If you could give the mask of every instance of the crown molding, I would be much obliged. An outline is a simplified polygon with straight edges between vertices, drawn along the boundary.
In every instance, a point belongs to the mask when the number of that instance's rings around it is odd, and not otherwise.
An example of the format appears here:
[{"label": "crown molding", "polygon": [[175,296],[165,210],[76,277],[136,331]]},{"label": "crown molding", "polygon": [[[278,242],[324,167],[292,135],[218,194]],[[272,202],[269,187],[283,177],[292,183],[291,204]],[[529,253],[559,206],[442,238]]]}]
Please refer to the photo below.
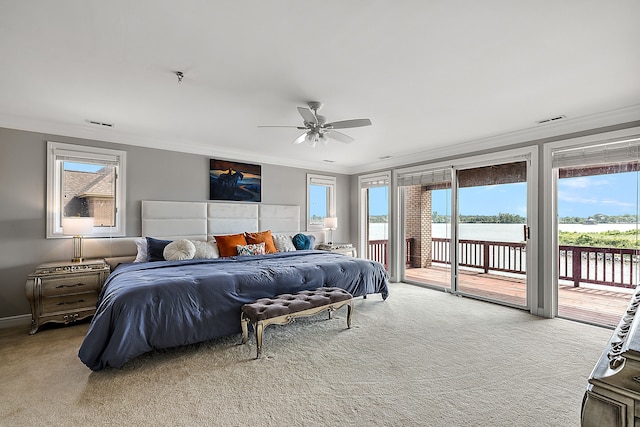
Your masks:
[{"label": "crown molding", "polygon": [[354,175],[424,163],[443,158],[507,146],[520,144],[613,125],[640,120],[640,104],[595,114],[561,120],[539,125],[529,128],[482,138],[450,144],[446,146],[407,155],[356,166],[346,166],[309,161],[285,159],[257,152],[231,149],[209,144],[205,146],[191,141],[177,142],[125,133],[113,128],[99,128],[89,125],[78,126],[45,121],[10,115],[0,115],[0,127],[59,136],[87,139],[185,153],[202,155],[233,160],[241,159],[249,162],[270,164],[316,171]]},{"label": "crown molding", "polygon": [[433,161],[439,159],[508,146],[537,141],[569,134],[640,120],[640,104],[595,114],[538,125],[534,127],[482,138],[450,144],[445,147],[441,147],[404,156],[358,166],[351,168],[349,173],[353,175],[372,172],[378,170],[395,168]]},{"label": "crown molding", "polygon": [[99,128],[92,125],[82,126],[35,120],[18,116],[0,115],[0,127],[24,131],[40,133],[50,135],[49,139],[53,139],[57,136],[85,139],[171,151],[183,153],[203,155],[221,159],[238,160],[255,163],[261,163],[326,172],[345,174],[349,174],[349,168],[344,166],[308,161],[286,159],[252,151],[230,149],[226,147],[216,146],[209,143],[205,147],[192,141],[181,141],[177,143],[175,139],[171,141],[131,134],[119,131],[115,128]]}]

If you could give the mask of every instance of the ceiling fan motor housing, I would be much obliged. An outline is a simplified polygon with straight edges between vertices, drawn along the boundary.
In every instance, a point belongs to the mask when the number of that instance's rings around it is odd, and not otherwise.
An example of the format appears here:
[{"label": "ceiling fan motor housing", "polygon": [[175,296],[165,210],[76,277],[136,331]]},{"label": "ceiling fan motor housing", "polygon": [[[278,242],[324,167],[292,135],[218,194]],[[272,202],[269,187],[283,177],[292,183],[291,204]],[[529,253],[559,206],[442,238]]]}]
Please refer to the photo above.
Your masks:
[{"label": "ceiling fan motor housing", "polygon": [[308,104],[309,108],[315,112],[316,112],[322,108],[323,104],[321,102],[313,101],[309,101]]}]

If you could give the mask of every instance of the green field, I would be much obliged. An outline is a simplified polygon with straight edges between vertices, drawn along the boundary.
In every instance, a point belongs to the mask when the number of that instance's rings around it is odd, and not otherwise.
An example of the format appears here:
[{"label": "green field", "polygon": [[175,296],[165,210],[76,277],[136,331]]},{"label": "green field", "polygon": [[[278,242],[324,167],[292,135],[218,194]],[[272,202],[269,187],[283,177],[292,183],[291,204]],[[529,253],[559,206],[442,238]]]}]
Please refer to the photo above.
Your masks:
[{"label": "green field", "polygon": [[576,246],[603,247],[626,248],[636,249],[640,248],[639,230],[631,230],[627,231],[615,231],[593,232],[559,232],[559,245]]}]

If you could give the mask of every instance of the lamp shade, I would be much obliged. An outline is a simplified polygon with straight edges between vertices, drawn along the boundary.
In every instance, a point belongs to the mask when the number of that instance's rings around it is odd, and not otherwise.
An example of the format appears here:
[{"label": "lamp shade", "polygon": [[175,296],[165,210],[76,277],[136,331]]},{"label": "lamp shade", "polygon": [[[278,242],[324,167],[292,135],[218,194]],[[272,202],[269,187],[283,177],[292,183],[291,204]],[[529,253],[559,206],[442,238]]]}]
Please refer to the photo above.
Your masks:
[{"label": "lamp shade", "polygon": [[92,234],[94,225],[94,217],[65,217],[62,221],[63,234],[66,235],[77,236],[81,236],[85,235]]},{"label": "lamp shade", "polygon": [[337,217],[325,217],[324,220],[324,227],[330,229],[337,229],[338,222]]}]

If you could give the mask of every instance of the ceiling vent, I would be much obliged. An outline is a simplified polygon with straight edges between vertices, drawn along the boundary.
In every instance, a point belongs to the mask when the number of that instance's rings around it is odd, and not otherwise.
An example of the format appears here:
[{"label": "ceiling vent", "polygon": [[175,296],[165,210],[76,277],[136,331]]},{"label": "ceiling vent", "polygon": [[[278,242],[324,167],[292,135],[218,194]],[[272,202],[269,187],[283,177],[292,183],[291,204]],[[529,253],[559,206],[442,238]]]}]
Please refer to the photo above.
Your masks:
[{"label": "ceiling vent", "polygon": [[567,117],[564,115],[560,115],[555,117],[554,117],[538,121],[536,122],[539,124],[544,124],[557,121],[560,120],[564,119]]},{"label": "ceiling vent", "polygon": [[115,125],[111,123],[99,122],[100,121],[87,120],[87,123],[98,126],[108,127],[113,128]]}]

